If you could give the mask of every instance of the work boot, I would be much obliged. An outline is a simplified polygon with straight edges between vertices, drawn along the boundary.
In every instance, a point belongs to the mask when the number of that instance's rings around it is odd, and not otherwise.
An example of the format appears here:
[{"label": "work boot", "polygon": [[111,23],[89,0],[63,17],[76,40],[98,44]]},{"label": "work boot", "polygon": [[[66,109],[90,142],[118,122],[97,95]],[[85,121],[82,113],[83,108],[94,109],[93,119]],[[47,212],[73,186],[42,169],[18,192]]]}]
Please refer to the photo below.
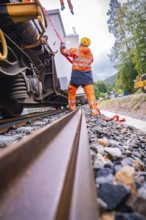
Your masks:
[{"label": "work boot", "polygon": [[63,5],[65,4],[61,5],[61,10],[63,11],[65,9],[65,5]]},{"label": "work boot", "polygon": [[72,112],[76,110],[76,107],[73,108],[69,107],[69,111]]},{"label": "work boot", "polygon": [[93,113],[90,115],[95,116],[99,115],[99,113]]},{"label": "work boot", "polygon": [[91,109],[91,114],[92,116],[96,116],[99,115],[99,111],[98,113],[97,109]]}]

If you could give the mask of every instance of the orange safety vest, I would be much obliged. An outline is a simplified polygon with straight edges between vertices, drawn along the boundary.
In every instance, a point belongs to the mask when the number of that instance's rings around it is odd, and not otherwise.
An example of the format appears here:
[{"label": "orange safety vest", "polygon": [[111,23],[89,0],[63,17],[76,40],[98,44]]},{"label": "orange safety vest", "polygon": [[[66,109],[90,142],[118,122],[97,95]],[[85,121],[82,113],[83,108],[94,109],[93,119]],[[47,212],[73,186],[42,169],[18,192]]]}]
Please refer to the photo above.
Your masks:
[{"label": "orange safety vest", "polygon": [[73,61],[72,68],[74,70],[87,71],[91,71],[91,65],[93,61],[93,55],[88,47],[84,47],[81,45],[80,44],[79,48],[63,49],[62,52],[63,55],[73,57]]}]

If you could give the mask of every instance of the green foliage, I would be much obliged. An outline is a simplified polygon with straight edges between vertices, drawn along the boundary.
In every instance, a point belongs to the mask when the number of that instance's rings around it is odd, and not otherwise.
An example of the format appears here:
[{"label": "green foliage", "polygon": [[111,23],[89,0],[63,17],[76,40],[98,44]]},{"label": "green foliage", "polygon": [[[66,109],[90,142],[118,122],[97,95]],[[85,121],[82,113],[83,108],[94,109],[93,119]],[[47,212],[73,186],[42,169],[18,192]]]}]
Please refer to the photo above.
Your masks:
[{"label": "green foliage", "polygon": [[109,77],[102,81],[107,85],[108,91],[107,92],[109,95],[110,91],[112,91],[115,85],[116,74],[113,75]]},{"label": "green foliage", "polygon": [[105,98],[105,93],[100,93],[100,97],[103,98]]},{"label": "green foliage", "polygon": [[134,93],[134,94],[138,94],[142,93],[142,89],[140,88],[141,89],[137,89]]},{"label": "green foliage", "polygon": [[100,93],[98,87],[94,85],[94,90],[97,101],[98,100],[100,96]]},{"label": "green foliage", "polygon": [[131,93],[135,92],[134,91],[134,79],[136,78],[137,72],[133,67],[133,64],[130,59],[128,63],[128,60],[122,61],[124,62],[119,65],[118,66],[119,70],[117,76],[115,84],[115,90],[118,91],[120,89],[124,90],[128,90]]},{"label": "green foliage", "polygon": [[118,89],[116,93],[119,94],[117,95],[123,94],[123,90],[122,89]]},{"label": "green foliage", "polygon": [[98,81],[94,83],[95,87],[97,87],[100,93],[103,92],[101,93],[106,93],[108,88],[107,89],[107,85],[102,81]]},{"label": "green foliage", "polygon": [[110,60],[114,63],[114,65],[117,70],[115,85],[115,90],[117,91],[120,89],[124,90],[128,90],[130,93],[134,93],[133,86],[134,85],[133,81],[138,74],[142,75],[142,74],[146,72],[146,25],[145,27],[146,21],[146,13],[145,0],[129,0],[125,3],[121,5],[118,0],[110,0],[110,5],[109,3],[110,8],[107,13],[109,17],[107,22],[108,24],[109,32],[113,34],[115,38],[115,42],[112,48],[111,53],[109,56]]},{"label": "green foliage", "polygon": [[97,99],[105,97],[106,92],[107,93],[110,94],[110,90],[106,84],[102,81],[98,81],[94,83],[94,85],[95,95]]}]

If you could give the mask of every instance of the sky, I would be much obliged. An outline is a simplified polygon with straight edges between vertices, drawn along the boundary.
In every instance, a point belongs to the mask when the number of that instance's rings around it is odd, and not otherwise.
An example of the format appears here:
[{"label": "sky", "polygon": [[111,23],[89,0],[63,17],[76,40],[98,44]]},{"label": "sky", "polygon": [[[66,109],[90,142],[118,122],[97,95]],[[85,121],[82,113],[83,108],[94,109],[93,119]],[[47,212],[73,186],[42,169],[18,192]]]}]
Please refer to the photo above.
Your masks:
[{"label": "sky", "polygon": [[[62,11],[60,10],[66,34],[73,34],[73,26],[75,29],[77,34],[79,35],[79,40],[83,37],[89,37],[91,40],[91,44],[90,48],[92,52],[94,57],[94,61],[92,65],[93,75],[94,81],[103,80],[108,77],[116,73],[116,71],[113,67],[113,64],[109,60],[108,55],[110,52],[115,40],[112,34],[109,33],[107,23],[108,18],[107,13],[109,6],[110,0],[71,0],[74,8],[74,15],[71,14],[67,4],[67,0],[64,0],[65,5],[65,9]],[[60,0],[40,0],[41,4],[45,7],[46,10],[56,9],[60,9]],[[123,3],[127,0],[119,0],[119,2]]]}]

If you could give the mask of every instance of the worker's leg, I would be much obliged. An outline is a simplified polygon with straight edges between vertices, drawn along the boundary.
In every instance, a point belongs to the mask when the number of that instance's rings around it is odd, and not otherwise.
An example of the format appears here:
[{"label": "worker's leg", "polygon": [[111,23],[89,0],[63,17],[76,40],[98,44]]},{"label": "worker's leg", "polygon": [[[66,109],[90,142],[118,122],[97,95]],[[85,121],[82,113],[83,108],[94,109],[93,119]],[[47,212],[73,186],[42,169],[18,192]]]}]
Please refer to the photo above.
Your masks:
[{"label": "worker's leg", "polygon": [[93,116],[98,114],[97,107],[96,99],[94,91],[94,86],[92,83],[91,85],[87,85],[83,87],[86,95],[87,97],[88,103],[90,107],[91,111],[91,113]]},{"label": "worker's leg", "polygon": [[79,87],[72,86],[74,85],[69,84],[68,91],[68,99],[69,109],[70,111],[74,111],[76,108],[76,92],[78,88]]},{"label": "worker's leg", "polygon": [[74,14],[73,10],[73,6],[71,2],[71,0],[67,0],[69,8],[72,14]]},{"label": "worker's leg", "polygon": [[64,0],[60,0],[61,8],[61,10],[64,10],[65,9]]}]

